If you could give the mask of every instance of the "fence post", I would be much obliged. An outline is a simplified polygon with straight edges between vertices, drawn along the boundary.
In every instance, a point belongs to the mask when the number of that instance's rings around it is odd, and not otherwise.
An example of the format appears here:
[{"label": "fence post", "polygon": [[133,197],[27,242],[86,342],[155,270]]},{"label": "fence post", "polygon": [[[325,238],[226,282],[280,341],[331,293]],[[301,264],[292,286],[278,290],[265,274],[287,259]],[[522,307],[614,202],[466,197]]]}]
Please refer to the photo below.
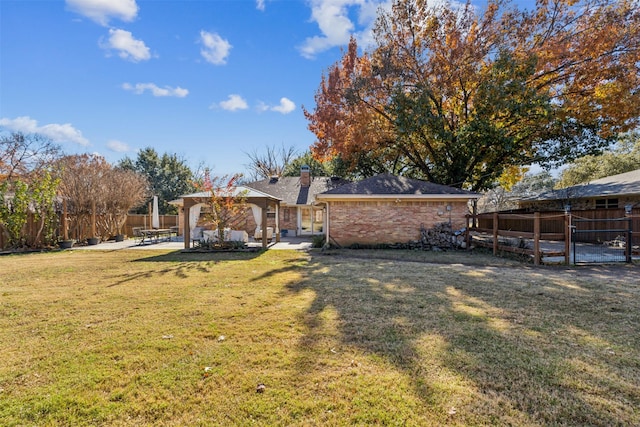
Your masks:
[{"label": "fence post", "polygon": [[92,202],[91,221],[91,236],[92,238],[96,237],[96,203],[94,199]]},{"label": "fence post", "polygon": [[534,212],[534,225],[533,229],[534,239],[534,248],[533,246],[534,254],[534,265],[540,265],[541,261],[540,242],[540,212]]},{"label": "fence post", "polygon": [[67,201],[65,196],[63,199],[63,208],[62,225],[62,229],[63,239],[65,240],[69,240],[68,223],[68,216]]},{"label": "fence post", "polygon": [[497,257],[498,251],[498,220],[499,216],[497,212],[494,212],[493,219],[493,255]]},{"label": "fence post", "polygon": [[625,213],[626,218],[627,222],[627,232],[625,250],[625,257],[627,263],[631,263],[632,261],[633,232],[632,227],[633,229],[632,219],[630,213]]},{"label": "fence post", "polygon": [[466,231],[465,234],[465,246],[467,250],[469,246],[470,222],[470,215],[466,213],[465,218]]},{"label": "fence post", "polygon": [[565,235],[565,265],[570,265],[571,239],[571,215],[569,211],[565,211],[565,215],[564,220],[565,225],[564,229]]},{"label": "fence post", "polygon": [[475,221],[474,216],[470,215],[466,215],[466,233],[465,238],[466,250],[470,250],[471,248],[471,232],[473,227],[473,223],[470,221]]}]

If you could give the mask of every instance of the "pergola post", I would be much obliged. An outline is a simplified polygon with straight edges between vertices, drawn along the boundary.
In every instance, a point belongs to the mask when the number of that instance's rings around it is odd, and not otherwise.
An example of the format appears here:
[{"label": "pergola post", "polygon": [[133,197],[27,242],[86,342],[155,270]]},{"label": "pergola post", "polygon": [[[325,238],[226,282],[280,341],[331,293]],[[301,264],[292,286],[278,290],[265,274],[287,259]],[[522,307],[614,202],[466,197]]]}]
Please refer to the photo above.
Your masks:
[{"label": "pergola post", "polygon": [[276,232],[275,240],[276,242],[280,242],[281,240],[279,224],[279,203],[278,201],[275,205],[275,234]]},{"label": "pergola post", "polygon": [[267,216],[268,200],[264,199],[264,205],[262,208],[262,245],[263,249],[266,249],[268,245],[267,234]]},{"label": "pergola post", "polygon": [[183,225],[184,247],[185,249],[189,249],[191,240],[190,231],[190,209],[194,204],[192,199],[187,199],[186,197],[183,201]]}]

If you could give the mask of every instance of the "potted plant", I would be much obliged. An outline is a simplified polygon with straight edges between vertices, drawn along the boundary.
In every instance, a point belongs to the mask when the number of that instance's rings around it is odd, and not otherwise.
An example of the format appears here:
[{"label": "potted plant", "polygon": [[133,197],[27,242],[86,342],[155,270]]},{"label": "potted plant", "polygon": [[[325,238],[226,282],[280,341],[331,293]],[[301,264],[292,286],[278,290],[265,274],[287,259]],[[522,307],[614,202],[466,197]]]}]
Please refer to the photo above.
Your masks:
[{"label": "potted plant", "polygon": [[115,232],[117,232],[113,235],[115,242],[121,242],[125,240],[125,235],[122,231],[127,219],[127,210],[121,210],[116,212],[112,212],[111,214],[113,218],[112,223],[114,226]]},{"label": "potted plant", "polygon": [[73,247],[74,241],[70,239],[64,239],[58,241],[58,245],[60,248],[61,249],[69,249]]},{"label": "potted plant", "polygon": [[87,240],[87,244],[90,245],[96,245],[100,242],[100,238],[98,237],[89,237]]}]

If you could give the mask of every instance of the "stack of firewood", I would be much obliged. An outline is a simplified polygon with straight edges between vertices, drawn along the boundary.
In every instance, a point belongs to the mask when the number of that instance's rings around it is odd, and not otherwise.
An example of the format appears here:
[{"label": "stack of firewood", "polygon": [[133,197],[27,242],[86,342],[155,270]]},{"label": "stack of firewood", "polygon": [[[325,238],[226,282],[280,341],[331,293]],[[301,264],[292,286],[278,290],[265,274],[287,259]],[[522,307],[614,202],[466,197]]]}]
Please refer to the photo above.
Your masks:
[{"label": "stack of firewood", "polygon": [[465,239],[464,230],[454,230],[449,222],[436,223],[432,228],[428,229],[421,225],[421,244],[424,249],[431,249],[435,248],[446,249],[454,249],[463,248],[465,245]]}]

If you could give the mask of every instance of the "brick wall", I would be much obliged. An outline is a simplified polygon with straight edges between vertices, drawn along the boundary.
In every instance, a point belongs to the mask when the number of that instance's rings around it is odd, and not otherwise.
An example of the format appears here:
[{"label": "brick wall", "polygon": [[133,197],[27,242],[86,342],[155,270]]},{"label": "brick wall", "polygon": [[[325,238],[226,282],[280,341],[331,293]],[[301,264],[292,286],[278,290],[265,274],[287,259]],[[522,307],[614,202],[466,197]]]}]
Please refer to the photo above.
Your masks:
[{"label": "brick wall", "polygon": [[[297,228],[297,207],[283,207],[281,206],[279,210],[279,226],[281,230],[285,229],[289,230],[289,236],[295,235]],[[275,226],[275,219],[268,219],[269,226]]]},{"label": "brick wall", "polygon": [[[465,227],[465,215],[469,213],[467,202],[445,201],[402,201],[398,203],[394,201],[332,201],[329,208],[330,222],[330,237],[340,245],[347,246],[355,243],[366,244],[395,243],[403,243],[413,240],[419,240],[421,223],[428,229],[437,223],[445,222],[451,219],[454,229]],[[451,211],[447,211],[447,205],[451,206]]]}]

